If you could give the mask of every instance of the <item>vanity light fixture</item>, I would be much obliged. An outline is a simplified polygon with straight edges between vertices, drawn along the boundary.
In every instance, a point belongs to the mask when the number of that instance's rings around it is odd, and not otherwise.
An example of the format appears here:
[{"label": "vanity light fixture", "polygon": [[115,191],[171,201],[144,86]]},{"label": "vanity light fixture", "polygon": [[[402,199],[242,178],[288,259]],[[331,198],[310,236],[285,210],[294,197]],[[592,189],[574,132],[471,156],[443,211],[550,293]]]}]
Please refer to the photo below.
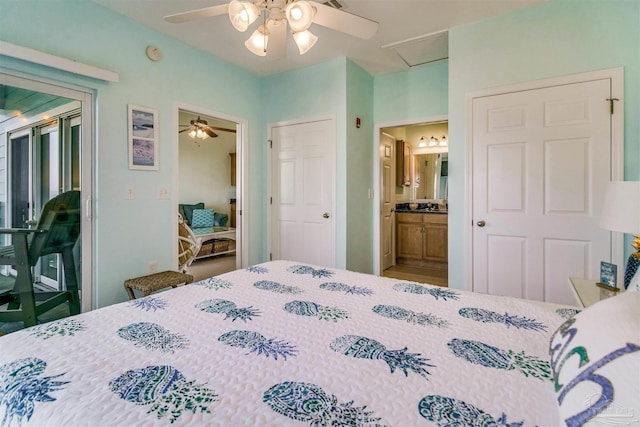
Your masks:
[{"label": "vanity light fixture", "polygon": [[429,147],[433,147],[438,145],[438,139],[432,136],[430,139],[429,143]]},{"label": "vanity light fixture", "polygon": [[423,148],[427,146],[427,143],[424,136],[422,136],[419,141],[418,147],[421,148]]},{"label": "vanity light fixture", "polygon": [[443,135],[443,136],[439,142],[439,145],[442,146],[446,146],[448,145],[448,141],[446,136]]}]

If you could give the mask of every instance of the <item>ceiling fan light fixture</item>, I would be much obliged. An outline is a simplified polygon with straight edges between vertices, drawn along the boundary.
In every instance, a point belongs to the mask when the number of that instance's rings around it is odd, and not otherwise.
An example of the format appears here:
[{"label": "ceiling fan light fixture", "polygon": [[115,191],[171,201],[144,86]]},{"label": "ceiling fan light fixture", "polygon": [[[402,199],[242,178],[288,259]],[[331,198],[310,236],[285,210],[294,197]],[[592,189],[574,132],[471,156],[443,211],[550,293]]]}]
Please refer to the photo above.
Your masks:
[{"label": "ceiling fan light fixture", "polygon": [[188,134],[191,138],[195,139],[197,134],[196,129],[191,129],[193,130],[190,130]]},{"label": "ceiling fan light fixture", "polygon": [[298,48],[301,55],[305,54],[308,51],[314,46],[318,39],[314,34],[307,30],[299,32],[293,33],[293,38]]},{"label": "ceiling fan light fixture", "polygon": [[288,4],[285,9],[285,15],[286,17],[292,32],[295,33],[302,32],[308,29],[312,25],[314,14],[314,10],[310,3],[303,0],[299,0]]},{"label": "ceiling fan light fixture", "polygon": [[243,32],[260,16],[260,10],[256,5],[250,2],[242,2],[238,0],[232,0],[229,4],[229,17],[232,24],[236,30]]},{"label": "ceiling fan light fixture", "polygon": [[252,35],[245,43],[246,48],[251,52],[258,56],[266,56],[269,36],[269,31],[264,25],[260,25],[254,32]]}]

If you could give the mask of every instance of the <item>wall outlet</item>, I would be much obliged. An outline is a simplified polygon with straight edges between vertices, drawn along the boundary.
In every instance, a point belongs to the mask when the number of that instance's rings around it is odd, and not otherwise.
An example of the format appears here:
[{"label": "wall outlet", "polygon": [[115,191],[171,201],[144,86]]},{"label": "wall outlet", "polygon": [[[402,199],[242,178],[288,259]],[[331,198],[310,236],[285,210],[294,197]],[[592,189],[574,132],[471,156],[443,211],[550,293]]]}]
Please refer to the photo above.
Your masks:
[{"label": "wall outlet", "polygon": [[157,198],[160,199],[169,199],[169,192],[168,188],[164,187],[159,187],[157,191]]},{"label": "wall outlet", "polygon": [[158,262],[154,260],[152,261],[150,261],[148,265],[150,274],[157,273],[158,271]]}]

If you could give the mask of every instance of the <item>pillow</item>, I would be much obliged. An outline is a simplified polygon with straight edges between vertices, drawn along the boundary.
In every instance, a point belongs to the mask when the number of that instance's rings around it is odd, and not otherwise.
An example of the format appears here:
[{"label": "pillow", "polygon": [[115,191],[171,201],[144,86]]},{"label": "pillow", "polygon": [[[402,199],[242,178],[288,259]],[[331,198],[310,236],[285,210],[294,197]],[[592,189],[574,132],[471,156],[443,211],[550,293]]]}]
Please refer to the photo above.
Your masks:
[{"label": "pillow", "polygon": [[553,382],[561,417],[567,426],[604,425],[617,421],[627,421],[629,425],[635,421],[640,413],[640,327],[640,292],[622,292],[618,295],[605,299],[587,308],[571,319],[567,320],[554,334],[550,343],[550,363],[553,375]]},{"label": "pillow", "polygon": [[213,227],[214,209],[194,209],[193,211],[191,228],[204,228]]},{"label": "pillow", "polygon": [[183,217],[187,224],[187,225],[191,225],[192,221],[192,215],[194,209],[204,209],[204,202],[193,204],[179,204],[179,212]]},{"label": "pillow", "polygon": [[226,227],[229,218],[227,214],[226,214],[215,212],[214,215],[214,227]]}]

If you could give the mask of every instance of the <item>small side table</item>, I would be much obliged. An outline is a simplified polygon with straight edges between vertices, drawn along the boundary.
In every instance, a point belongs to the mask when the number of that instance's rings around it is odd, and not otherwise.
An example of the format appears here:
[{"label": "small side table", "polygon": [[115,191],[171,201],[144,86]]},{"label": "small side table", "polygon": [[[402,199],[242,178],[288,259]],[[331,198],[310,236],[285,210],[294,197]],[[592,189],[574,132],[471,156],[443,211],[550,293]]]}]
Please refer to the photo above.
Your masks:
[{"label": "small side table", "polygon": [[189,274],[172,271],[165,271],[161,272],[129,279],[124,282],[124,286],[128,294],[130,300],[136,299],[132,289],[135,289],[142,292],[145,297],[158,290],[169,287],[175,288],[179,285],[192,283],[193,279],[193,276]]},{"label": "small side table", "polygon": [[613,295],[615,294],[601,288],[596,285],[596,281],[577,278],[569,278],[570,281],[575,294],[582,307],[587,307],[596,303],[601,300]]}]

